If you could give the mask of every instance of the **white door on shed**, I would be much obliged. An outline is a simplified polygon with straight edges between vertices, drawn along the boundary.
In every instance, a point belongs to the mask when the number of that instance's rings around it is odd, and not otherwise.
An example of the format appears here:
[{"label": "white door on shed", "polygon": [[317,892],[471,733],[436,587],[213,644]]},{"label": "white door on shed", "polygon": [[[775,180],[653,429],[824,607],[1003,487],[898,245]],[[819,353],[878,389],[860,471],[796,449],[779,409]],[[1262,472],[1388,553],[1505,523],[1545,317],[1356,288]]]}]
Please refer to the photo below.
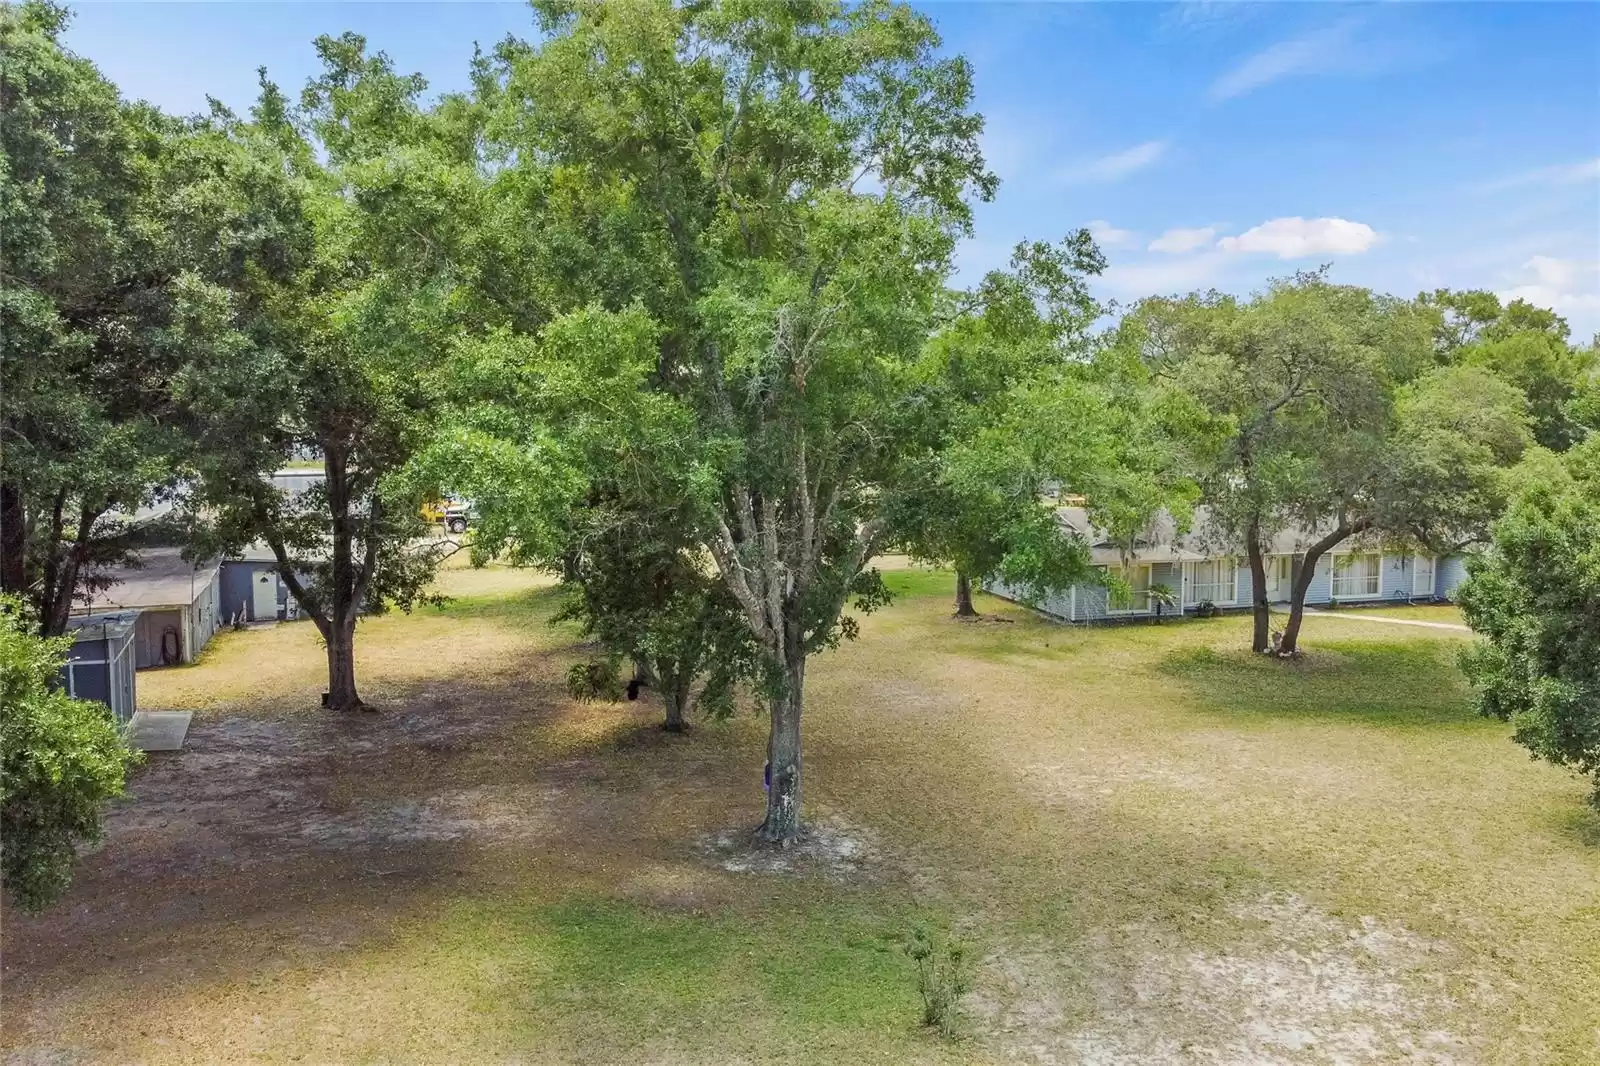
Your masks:
[{"label": "white door on shed", "polygon": [[278,594],[278,576],[275,571],[261,570],[256,572],[252,597],[252,613],[256,621],[275,620],[277,616]]}]

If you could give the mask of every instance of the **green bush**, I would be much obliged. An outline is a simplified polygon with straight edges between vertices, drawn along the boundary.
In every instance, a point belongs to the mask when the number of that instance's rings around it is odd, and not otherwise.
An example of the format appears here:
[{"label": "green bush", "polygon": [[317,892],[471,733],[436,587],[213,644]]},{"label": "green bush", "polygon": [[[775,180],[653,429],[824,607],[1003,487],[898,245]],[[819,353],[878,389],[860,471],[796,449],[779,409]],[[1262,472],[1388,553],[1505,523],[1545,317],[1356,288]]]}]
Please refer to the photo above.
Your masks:
[{"label": "green bush", "polygon": [[13,903],[26,910],[39,910],[61,897],[69,883],[79,847],[100,840],[103,805],[122,793],[126,772],[139,756],[129,749],[108,710],[102,704],[70,698],[55,686],[70,640],[38,638],[20,602],[0,597],[0,879]]}]

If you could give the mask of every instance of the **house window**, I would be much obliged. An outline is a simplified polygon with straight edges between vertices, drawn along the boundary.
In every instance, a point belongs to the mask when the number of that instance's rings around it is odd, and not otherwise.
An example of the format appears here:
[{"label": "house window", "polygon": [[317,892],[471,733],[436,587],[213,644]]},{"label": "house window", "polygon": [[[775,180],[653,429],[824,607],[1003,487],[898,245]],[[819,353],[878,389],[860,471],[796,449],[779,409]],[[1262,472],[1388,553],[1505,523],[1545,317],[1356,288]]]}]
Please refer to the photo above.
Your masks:
[{"label": "house window", "polygon": [[1381,555],[1377,553],[1335,555],[1333,562],[1332,595],[1334,599],[1349,598],[1374,597],[1379,596],[1381,576]]},{"label": "house window", "polygon": [[1432,597],[1435,592],[1436,561],[1434,556],[1418,554],[1414,558],[1412,595],[1416,597]]},{"label": "house window", "polygon": [[1231,559],[1201,561],[1191,564],[1189,602],[1194,605],[1208,601],[1218,605],[1230,605],[1237,601],[1237,564]]},{"label": "house window", "polygon": [[1111,588],[1108,597],[1108,611],[1113,612],[1147,612],[1150,608],[1151,565],[1147,564],[1134,564],[1127,566],[1108,566],[1108,576],[1121,580],[1126,585],[1125,589]]}]

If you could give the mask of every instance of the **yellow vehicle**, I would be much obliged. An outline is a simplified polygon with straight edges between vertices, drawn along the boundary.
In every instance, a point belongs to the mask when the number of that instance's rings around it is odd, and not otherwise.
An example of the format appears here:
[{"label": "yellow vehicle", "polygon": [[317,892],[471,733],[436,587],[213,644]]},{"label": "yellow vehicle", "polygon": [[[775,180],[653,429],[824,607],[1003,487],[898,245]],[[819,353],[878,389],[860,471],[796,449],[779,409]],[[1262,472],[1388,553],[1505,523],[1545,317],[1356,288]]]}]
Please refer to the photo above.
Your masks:
[{"label": "yellow vehicle", "polygon": [[462,533],[467,530],[471,516],[471,504],[466,501],[447,498],[443,500],[428,500],[421,506],[420,515],[426,521],[433,524],[442,524],[452,533]]}]

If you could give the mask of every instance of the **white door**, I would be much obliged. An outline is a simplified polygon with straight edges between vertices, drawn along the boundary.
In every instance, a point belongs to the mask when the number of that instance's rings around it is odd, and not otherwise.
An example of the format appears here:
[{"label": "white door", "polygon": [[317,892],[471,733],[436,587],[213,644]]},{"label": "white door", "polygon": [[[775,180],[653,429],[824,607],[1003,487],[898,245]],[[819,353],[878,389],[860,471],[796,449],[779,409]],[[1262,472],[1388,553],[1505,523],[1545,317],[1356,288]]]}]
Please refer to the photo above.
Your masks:
[{"label": "white door", "polygon": [[275,620],[277,616],[278,594],[278,577],[275,571],[257,571],[252,593],[252,614],[255,620],[260,621]]},{"label": "white door", "polygon": [[1433,598],[1435,591],[1435,557],[1428,555],[1414,555],[1413,582],[1412,597],[1425,598]]},{"label": "white door", "polygon": [[1273,603],[1286,602],[1290,597],[1292,589],[1292,555],[1270,556],[1266,561],[1266,584],[1267,600]]}]

